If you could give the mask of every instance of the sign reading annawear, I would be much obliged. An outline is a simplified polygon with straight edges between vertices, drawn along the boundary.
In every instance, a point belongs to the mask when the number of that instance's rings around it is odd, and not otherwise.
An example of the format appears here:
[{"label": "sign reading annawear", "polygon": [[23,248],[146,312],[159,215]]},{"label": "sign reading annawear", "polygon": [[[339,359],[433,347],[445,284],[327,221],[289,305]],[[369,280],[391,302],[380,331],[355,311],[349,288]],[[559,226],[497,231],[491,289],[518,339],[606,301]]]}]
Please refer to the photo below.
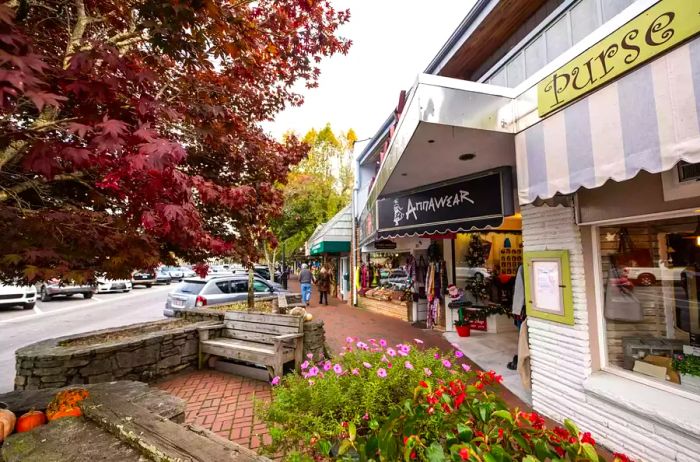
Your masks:
[{"label": "sign reading annawear", "polygon": [[700,0],[662,0],[656,4],[541,81],[538,85],[538,113],[542,117],[566,105],[606,83],[616,78],[674,46],[700,33]]},{"label": "sign reading annawear", "polygon": [[512,176],[510,167],[503,167],[498,169],[478,174],[391,195],[377,201],[378,217],[378,238],[383,239],[402,236],[442,234],[500,226],[504,216],[513,215]]}]

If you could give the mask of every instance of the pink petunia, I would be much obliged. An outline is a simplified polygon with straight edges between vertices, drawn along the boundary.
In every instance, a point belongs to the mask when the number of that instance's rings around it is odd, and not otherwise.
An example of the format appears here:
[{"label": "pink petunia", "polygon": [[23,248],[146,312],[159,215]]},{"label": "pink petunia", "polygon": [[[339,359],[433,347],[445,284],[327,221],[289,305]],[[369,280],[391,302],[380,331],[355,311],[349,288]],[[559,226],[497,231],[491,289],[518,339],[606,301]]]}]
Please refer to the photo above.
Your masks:
[{"label": "pink petunia", "polygon": [[452,365],[449,360],[445,359],[443,359],[442,362],[443,366],[448,369],[452,367]]},{"label": "pink petunia", "polygon": [[395,357],[397,353],[396,352],[394,349],[390,348],[389,347],[386,351],[387,354],[392,357]]},{"label": "pink petunia", "polygon": [[314,366],[310,368],[307,374],[307,377],[313,377],[318,375],[320,371],[318,367]]},{"label": "pink petunia", "polygon": [[462,351],[458,350],[456,350],[455,353],[454,352],[456,358],[460,358],[464,357],[464,355]]},{"label": "pink petunia", "polygon": [[433,376],[432,375],[432,371],[428,368],[424,368],[424,372],[427,377]]},{"label": "pink petunia", "polygon": [[272,386],[276,386],[280,383],[280,379],[281,380],[279,376],[275,376],[271,381],[271,384]]},{"label": "pink petunia", "polygon": [[313,353],[307,353],[306,357],[310,360],[314,359],[313,358]]},{"label": "pink petunia", "polygon": [[399,350],[408,353],[410,352],[411,348],[410,346],[405,344],[401,344],[400,346],[399,344]]},{"label": "pink petunia", "polygon": [[408,353],[407,352],[403,350],[399,350],[398,353],[400,356],[404,357],[408,356]]},{"label": "pink petunia", "polygon": [[309,361],[304,361],[300,366],[301,370],[306,370],[309,366]]},{"label": "pink petunia", "polygon": [[435,359],[440,359],[440,355],[439,353],[435,353],[434,356]]},{"label": "pink petunia", "polygon": [[373,338],[371,338],[367,340],[373,345],[376,345],[377,344],[377,340]]},{"label": "pink petunia", "polygon": [[345,340],[346,342],[347,343],[353,343],[353,338],[349,336],[348,337],[347,336]]},{"label": "pink petunia", "polygon": [[371,369],[372,367],[372,365],[371,364],[367,362],[363,362],[363,366],[368,369]]},{"label": "pink petunia", "polygon": [[381,339],[380,338],[379,343],[382,348],[385,348],[387,345],[387,341],[385,339]]},{"label": "pink petunia", "polygon": [[406,369],[413,370],[414,368],[414,367],[409,361],[405,361],[404,365]]},{"label": "pink petunia", "polygon": [[323,370],[325,371],[329,371],[331,369],[332,365],[333,364],[329,361],[325,361],[323,364]]},{"label": "pink petunia", "polygon": [[362,419],[365,420],[369,420],[369,418],[370,418],[368,413],[367,412],[363,415]]},{"label": "pink petunia", "polygon": [[340,375],[343,371],[342,366],[339,364],[335,364],[333,367],[333,371],[338,375]]},{"label": "pink petunia", "polygon": [[377,375],[382,378],[385,378],[387,375],[387,373],[385,369],[383,368],[379,368],[377,371]]},{"label": "pink petunia", "polygon": [[356,347],[364,350],[368,349],[368,345],[366,343],[362,342],[357,342]]},{"label": "pink petunia", "polygon": [[352,375],[360,375],[360,372],[358,368],[354,368],[353,370],[352,368]]},{"label": "pink petunia", "polygon": [[424,344],[424,341],[420,339],[416,338],[414,338],[414,342],[417,344]]},{"label": "pink petunia", "polygon": [[389,362],[388,358],[385,356],[387,355],[383,355],[381,359],[380,360],[380,361],[385,362]]},{"label": "pink petunia", "polygon": [[461,366],[464,371],[467,372],[471,370],[471,367],[467,364],[462,364]]}]

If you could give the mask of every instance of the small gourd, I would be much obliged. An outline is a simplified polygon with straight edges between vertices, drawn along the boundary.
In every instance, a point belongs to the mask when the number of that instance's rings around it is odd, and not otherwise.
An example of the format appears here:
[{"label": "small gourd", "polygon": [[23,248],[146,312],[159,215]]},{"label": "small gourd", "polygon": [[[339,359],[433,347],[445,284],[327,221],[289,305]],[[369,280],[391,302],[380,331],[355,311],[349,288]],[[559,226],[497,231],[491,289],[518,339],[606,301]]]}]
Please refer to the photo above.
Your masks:
[{"label": "small gourd", "polygon": [[83,415],[78,403],[88,397],[88,391],[84,389],[70,389],[59,392],[48,405],[46,415],[49,421],[65,417],[78,417]]},{"label": "small gourd", "polygon": [[15,427],[16,419],[15,414],[11,411],[7,409],[0,408],[0,442],[3,442],[13,431]]},{"label": "small gourd", "polygon": [[46,424],[47,420],[46,415],[40,411],[32,410],[18,417],[15,430],[18,433],[26,432],[31,430],[42,425]]},{"label": "small gourd", "polygon": [[313,316],[312,313],[307,312],[304,317],[304,318],[306,322],[311,321],[313,320]]}]

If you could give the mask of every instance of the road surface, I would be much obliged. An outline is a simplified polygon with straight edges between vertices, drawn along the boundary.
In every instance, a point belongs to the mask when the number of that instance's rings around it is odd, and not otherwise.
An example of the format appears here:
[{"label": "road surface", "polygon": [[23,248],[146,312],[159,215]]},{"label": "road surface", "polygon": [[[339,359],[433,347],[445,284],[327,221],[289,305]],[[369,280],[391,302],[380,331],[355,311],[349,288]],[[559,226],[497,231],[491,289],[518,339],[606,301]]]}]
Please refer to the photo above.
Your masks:
[{"label": "road surface", "polygon": [[167,294],[175,285],[169,286],[155,286],[149,289],[137,287],[127,294],[96,294],[92,299],[86,300],[79,295],[69,298],[58,298],[46,303],[38,302],[34,310],[25,310],[10,308],[0,308],[0,393],[11,391],[14,385],[15,365],[14,354],[15,350],[25,345],[46,339],[95,330],[154,320],[163,319],[163,310]]}]

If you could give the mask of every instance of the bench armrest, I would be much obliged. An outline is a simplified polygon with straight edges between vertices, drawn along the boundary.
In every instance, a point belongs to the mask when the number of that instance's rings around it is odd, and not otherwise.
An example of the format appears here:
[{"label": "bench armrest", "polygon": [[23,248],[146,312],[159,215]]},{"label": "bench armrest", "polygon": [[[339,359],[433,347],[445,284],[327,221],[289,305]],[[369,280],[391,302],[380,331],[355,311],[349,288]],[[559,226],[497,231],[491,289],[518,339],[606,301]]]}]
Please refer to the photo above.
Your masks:
[{"label": "bench armrest", "polygon": [[221,323],[219,324],[210,325],[199,327],[197,327],[197,330],[200,331],[207,331],[217,329],[221,329],[225,327],[225,324]]}]

